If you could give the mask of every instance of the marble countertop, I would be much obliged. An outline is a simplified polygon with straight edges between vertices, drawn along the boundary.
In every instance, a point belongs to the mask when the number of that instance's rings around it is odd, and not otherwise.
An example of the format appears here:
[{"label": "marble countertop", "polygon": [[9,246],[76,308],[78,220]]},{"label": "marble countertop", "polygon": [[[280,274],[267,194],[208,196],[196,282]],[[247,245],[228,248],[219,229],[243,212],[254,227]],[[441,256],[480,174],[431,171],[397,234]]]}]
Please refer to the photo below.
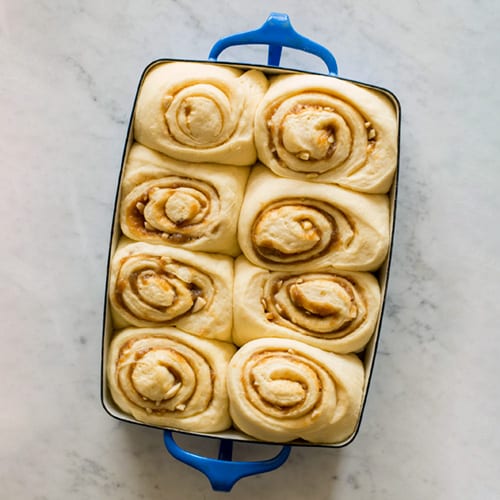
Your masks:
[{"label": "marble countertop", "polygon": [[[403,108],[399,198],[392,272],[379,351],[361,430],[355,442],[343,449],[294,448],[287,463],[274,472],[241,480],[225,498],[250,499],[264,493],[270,499],[499,499],[500,416],[498,303],[500,295],[499,232],[500,195],[499,89],[500,5],[492,1],[399,2],[395,0],[232,2],[174,0],[133,2],[69,1],[7,1],[0,3],[0,89],[1,213],[2,339],[0,437],[0,482],[3,499],[167,498],[172,499],[220,498],[202,474],[173,459],[163,448],[161,431],[116,422],[103,411],[99,397],[101,322],[105,270],[113,201],[129,114],[139,75],[148,62],[161,57],[205,59],[212,44],[222,36],[259,27],[271,11],[288,12],[296,30],[334,51],[342,76],[387,87],[399,97]],[[284,55],[284,65],[322,71],[321,63],[291,50]],[[254,48],[229,49],[226,58],[264,63],[264,52]],[[184,443],[208,451],[212,445],[190,438]],[[249,458],[254,452],[242,447],[239,458]]]}]

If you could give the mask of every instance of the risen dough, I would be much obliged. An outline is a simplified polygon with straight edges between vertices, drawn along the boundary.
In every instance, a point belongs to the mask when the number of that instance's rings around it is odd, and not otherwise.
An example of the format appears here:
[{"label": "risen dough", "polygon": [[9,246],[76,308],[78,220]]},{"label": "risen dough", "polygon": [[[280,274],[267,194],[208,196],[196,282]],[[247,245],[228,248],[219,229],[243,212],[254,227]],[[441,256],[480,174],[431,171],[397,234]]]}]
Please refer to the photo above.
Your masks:
[{"label": "risen dough", "polygon": [[362,350],[374,332],[377,319],[380,309],[380,289],[377,281],[371,273],[339,271],[329,267],[318,268],[313,272],[287,271],[269,271],[253,265],[242,256],[236,259],[233,302],[234,312],[233,341],[238,346],[254,339],[264,337],[275,337],[295,339],[325,350],[340,353],[358,352]]},{"label": "risen dough", "polygon": [[359,191],[371,193],[386,193],[389,189],[395,172],[397,159],[397,120],[394,106],[382,93],[337,78],[318,75],[281,75],[271,79],[271,84],[256,113],[255,126],[255,136],[259,159],[278,175],[317,182],[335,183]]},{"label": "risen dough", "polygon": [[182,332],[174,328],[129,328],[118,333],[111,342],[108,354],[107,373],[108,383],[113,399],[122,410],[144,423],[193,431],[206,432],[216,432],[230,428],[231,422],[228,411],[228,402],[226,384],[226,374],[228,363],[235,350],[231,344],[199,338]]},{"label": "risen dough", "polygon": [[244,71],[228,67],[202,63],[188,62],[160,63],[148,72],[141,86],[136,106],[134,122],[135,139],[142,144],[177,159],[194,162],[211,162],[234,165],[252,165],[256,159],[256,152],[254,143],[253,122],[256,107],[268,86],[268,82],[264,74],[256,70]]},{"label": "risen dough", "polygon": [[239,167],[208,164],[193,164],[172,159],[136,143],[132,147],[129,153],[122,182],[122,199],[120,207],[120,219],[122,231],[129,237],[135,240],[173,245],[193,250],[222,253],[234,256],[240,253],[236,236],[237,220],[249,171],[247,167]]},{"label": "risen dough", "polygon": [[129,325],[138,326],[160,326],[173,325],[184,331],[202,337],[230,341],[232,318],[233,263],[230,257],[214,254],[196,253],[173,247],[162,245],[156,245],[123,239],[112,259],[109,280],[109,295],[115,326],[119,328]]},{"label": "risen dough", "polygon": [[341,270],[376,270],[386,257],[389,241],[389,203],[386,195],[370,195],[359,193],[336,186],[278,177],[264,167],[255,167],[250,176],[240,214],[238,233],[240,248],[249,261],[256,265],[273,270],[314,270],[329,265]]},{"label": "risen dough", "polygon": [[364,380],[364,368],[356,355],[342,355],[330,353],[294,340],[264,338],[249,342],[239,349],[230,361],[228,373],[228,391],[230,402],[230,413],[236,427],[258,439],[274,442],[286,442],[300,438],[317,443],[339,443],[351,436],[355,430],[359,418]]}]

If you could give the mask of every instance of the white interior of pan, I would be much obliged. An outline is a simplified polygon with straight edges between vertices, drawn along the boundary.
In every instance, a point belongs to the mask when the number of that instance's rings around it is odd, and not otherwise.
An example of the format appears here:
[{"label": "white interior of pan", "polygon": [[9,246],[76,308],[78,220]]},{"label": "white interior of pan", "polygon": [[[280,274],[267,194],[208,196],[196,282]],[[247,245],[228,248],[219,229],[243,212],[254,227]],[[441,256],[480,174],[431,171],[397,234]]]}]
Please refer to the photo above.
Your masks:
[{"label": "white interior of pan", "polygon": [[[377,273],[383,298],[381,309],[379,313],[375,332],[362,354],[366,373],[362,404],[362,408],[364,408],[374,363],[385,301],[393,239],[398,174],[396,170],[396,176],[389,194],[390,200],[390,227],[391,235],[388,255],[385,261]],[[104,307],[104,317],[101,366],[101,385],[102,402],[105,409],[111,416],[121,420],[150,427],[161,428],[142,423],[122,411],[114,402],[107,387],[106,374],[106,368],[107,352],[113,333],[111,315],[106,291],[106,297]],[[217,433],[199,433],[180,431],[186,434],[223,439],[231,439],[237,441],[256,442],[257,440],[237,430],[231,429],[226,431]],[[114,208],[113,223],[109,253],[113,254],[121,234],[118,215],[120,190],[118,186],[117,201]],[[196,61],[212,64],[222,64],[245,69],[258,69],[268,74],[289,73],[304,73],[300,71],[240,64],[218,63],[203,61]],[[299,441],[290,443],[295,445],[314,446],[341,447],[350,443],[356,435],[361,421],[361,415],[356,428],[350,437],[341,442],[321,445]],[[121,165],[119,187],[123,173],[123,167],[126,161],[129,150],[133,142],[133,109],[132,116],[129,126],[127,140]],[[362,84],[378,91],[387,96],[393,104],[397,114],[398,125],[400,121],[400,107],[396,99],[390,92],[380,88]],[[141,85],[145,74],[157,64],[174,60],[164,59],[151,64],[144,73],[140,83]],[[176,431],[177,429],[169,428]]]}]

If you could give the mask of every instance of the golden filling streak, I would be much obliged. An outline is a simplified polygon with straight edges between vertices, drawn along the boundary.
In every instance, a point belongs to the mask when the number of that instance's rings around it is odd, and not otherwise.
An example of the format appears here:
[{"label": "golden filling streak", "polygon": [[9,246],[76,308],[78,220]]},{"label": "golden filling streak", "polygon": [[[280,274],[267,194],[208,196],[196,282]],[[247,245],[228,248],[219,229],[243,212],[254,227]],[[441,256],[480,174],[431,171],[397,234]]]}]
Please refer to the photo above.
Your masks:
[{"label": "golden filling streak", "polygon": [[329,385],[330,393],[327,395],[335,400],[336,395],[331,393],[332,381],[320,366],[299,353],[284,351],[274,350],[256,353],[247,360],[242,370],[242,384],[246,399],[258,412],[271,417],[291,420],[315,417],[323,402],[325,385]]},{"label": "golden filling streak", "polygon": [[296,275],[290,275],[279,273],[273,273],[265,283],[262,292],[261,302],[266,319],[274,323],[315,338],[328,339],[342,338],[348,335],[360,327],[367,317],[367,307],[363,292],[354,281],[342,276],[329,273],[304,273]]},{"label": "golden filling streak", "polygon": [[264,208],[256,217],[253,223],[251,232],[253,247],[255,251],[264,262],[275,263],[298,263],[316,259],[329,252],[346,248],[350,244],[355,232],[355,227],[353,221],[337,208],[327,203],[311,199],[286,199],[277,201]]},{"label": "golden filling streak", "polygon": [[175,176],[170,176],[164,178],[148,181],[138,186],[126,197],[125,204],[126,223],[138,239],[159,238],[166,242],[174,244],[181,244],[201,238],[215,231],[218,225],[218,219],[220,212],[220,200],[218,192],[215,187],[203,181]]},{"label": "golden filling streak", "polygon": [[244,108],[244,103],[238,102],[245,97],[237,86],[225,85],[221,82],[211,82],[201,83],[194,81],[187,81],[181,86],[170,89],[164,97],[162,102],[165,125],[169,135],[181,145],[196,148],[210,148],[219,146],[230,139],[237,131],[239,119]]},{"label": "golden filling streak", "polygon": [[210,304],[213,296],[213,284],[211,278],[200,270],[173,259],[143,254],[137,254],[125,258],[121,260],[114,293],[115,299],[122,309],[135,318],[146,321],[157,323],[167,323],[178,319],[184,315],[197,312]]},{"label": "golden filling streak", "polygon": [[[192,416],[203,412],[209,407],[214,397],[214,383],[215,375],[206,358],[199,352],[184,344],[179,344],[177,340],[152,337],[146,338],[132,339],[121,347],[116,363],[116,368],[118,387],[130,404],[147,412],[159,416],[170,414],[185,417]],[[148,346],[148,341],[152,342],[152,346]]]},{"label": "golden filling streak", "polygon": [[275,160],[280,166],[308,176],[314,177],[333,170],[348,162],[352,163],[354,171],[367,161],[368,155],[373,152],[377,138],[376,131],[371,123],[355,107],[338,97],[319,91],[310,91],[288,97],[271,108],[267,116],[270,150]]}]

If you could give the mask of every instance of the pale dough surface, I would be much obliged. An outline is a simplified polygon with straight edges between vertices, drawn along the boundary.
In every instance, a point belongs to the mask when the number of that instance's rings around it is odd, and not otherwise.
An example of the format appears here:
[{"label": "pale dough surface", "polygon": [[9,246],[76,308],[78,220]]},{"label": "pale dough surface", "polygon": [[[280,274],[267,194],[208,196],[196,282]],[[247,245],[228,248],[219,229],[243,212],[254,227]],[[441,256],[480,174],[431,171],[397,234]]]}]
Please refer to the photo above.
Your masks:
[{"label": "pale dough surface", "polygon": [[281,75],[271,78],[270,87],[258,107],[255,120],[255,136],[259,159],[278,175],[318,182],[334,183],[356,190],[369,193],[386,193],[389,189],[396,171],[398,126],[394,104],[381,92],[333,77],[317,75]]},{"label": "pale dough surface", "polygon": [[274,442],[287,442],[299,438],[316,443],[334,443],[343,441],[353,434],[358,423],[364,382],[364,368],[356,355],[344,355],[329,353],[295,340],[263,338],[249,342],[239,349],[230,361],[228,373],[228,389],[231,416],[236,427],[258,439]]},{"label": "pale dough surface", "polygon": [[240,253],[236,235],[237,227],[237,220],[249,171],[248,167],[241,167],[210,164],[189,163],[173,159],[139,144],[135,142],[129,151],[121,185],[120,222],[123,233],[134,240],[173,245],[192,250],[219,253],[235,256]]},{"label": "pale dough surface", "polygon": [[202,337],[231,341],[232,314],[233,261],[230,257],[217,254],[196,253],[175,247],[136,242],[123,238],[120,243],[112,259],[109,274],[109,286],[108,291],[115,327],[120,328],[127,326],[175,326],[184,331]]},{"label": "pale dough surface", "polygon": [[262,72],[256,70],[244,71],[238,69],[217,65],[192,62],[169,62],[159,64],[151,69],[146,75],[139,92],[134,115],[134,129],[135,139],[142,144],[177,159],[195,162],[210,162],[233,165],[252,165],[256,160],[256,151],[254,143],[254,120],[255,110],[268,86],[268,81]]},{"label": "pale dough surface", "polygon": [[107,381],[113,399],[120,408],[141,422],[160,426],[200,432],[215,432],[224,430],[230,427],[231,421],[229,416],[226,383],[227,366],[235,350],[234,346],[228,343],[204,339],[184,333],[175,328],[165,327],[161,328],[128,328],[116,334],[110,345],[107,364]]},{"label": "pale dough surface", "polygon": [[328,351],[339,353],[360,352],[374,333],[381,303],[380,288],[375,276],[368,272],[338,271],[331,267],[324,267],[311,272],[285,271],[271,271],[252,265],[245,257],[241,256],[235,261],[235,271],[233,305],[234,309],[233,342],[240,346],[256,338],[268,337],[291,338]]},{"label": "pale dough surface", "polygon": [[259,166],[253,169],[249,179],[240,215],[238,233],[240,248],[249,261],[256,265],[273,270],[313,270],[329,265],[341,270],[372,271],[381,265],[387,254],[389,242],[389,201],[387,195],[371,195],[359,193],[330,184],[322,184],[293,179],[278,177],[265,167]]}]

